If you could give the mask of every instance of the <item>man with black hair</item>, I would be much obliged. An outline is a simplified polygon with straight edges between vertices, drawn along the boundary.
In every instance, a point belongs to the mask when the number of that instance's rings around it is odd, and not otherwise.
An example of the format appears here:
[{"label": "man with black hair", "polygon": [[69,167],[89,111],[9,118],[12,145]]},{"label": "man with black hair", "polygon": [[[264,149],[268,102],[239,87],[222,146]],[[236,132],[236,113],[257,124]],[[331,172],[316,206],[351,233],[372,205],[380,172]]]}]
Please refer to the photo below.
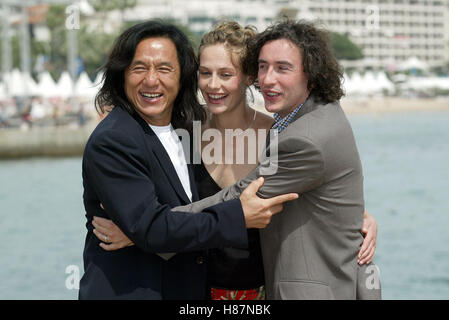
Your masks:
[{"label": "man with black hair", "polygon": [[[180,141],[174,130],[181,128],[189,130],[193,120],[202,120],[204,113],[196,100],[197,86],[197,64],[194,52],[186,36],[175,26],[161,22],[149,21],[134,26],[123,32],[116,41],[104,69],[103,84],[95,100],[97,110],[110,112],[91,134],[83,155],[83,178],[87,233],[83,257],[85,272],[80,283],[79,299],[204,299],[206,295],[206,271],[204,249],[222,246],[247,246],[247,228],[263,228],[269,223],[272,215],[282,210],[282,203],[297,198],[296,193],[262,200],[254,194],[263,182],[261,178],[252,183],[239,199],[233,200],[208,208],[197,214],[171,211],[172,207],[188,204],[198,199],[191,170]],[[110,219],[136,244],[113,252],[103,250],[94,232],[94,215]],[[182,252],[166,260],[160,252]],[[102,240],[108,244],[108,237],[104,236]]]}]

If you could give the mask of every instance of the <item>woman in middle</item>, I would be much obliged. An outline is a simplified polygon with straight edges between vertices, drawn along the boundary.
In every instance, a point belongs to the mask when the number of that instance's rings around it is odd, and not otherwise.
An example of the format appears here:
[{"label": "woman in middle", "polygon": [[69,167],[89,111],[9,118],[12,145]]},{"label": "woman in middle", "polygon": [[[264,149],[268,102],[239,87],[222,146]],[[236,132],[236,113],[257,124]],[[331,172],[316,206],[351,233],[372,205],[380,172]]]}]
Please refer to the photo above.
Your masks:
[{"label": "woman in middle", "polygon": [[[214,129],[219,132],[210,143],[203,141],[202,150],[202,164],[195,167],[195,177],[200,198],[211,196],[248,175],[257,165],[256,154],[261,151],[256,149],[261,142],[263,147],[267,134],[257,135],[258,131],[268,133],[273,122],[272,118],[248,106],[247,92],[254,79],[250,79],[245,73],[242,63],[247,53],[247,42],[257,34],[252,27],[242,27],[236,22],[222,22],[211,31],[204,35],[199,46],[199,87],[206,104],[208,117],[203,129],[203,139],[208,136],[207,131],[214,133]],[[248,248],[229,247],[209,250],[208,273],[212,299],[240,299],[251,300],[264,298],[264,275],[258,229],[248,229]]]},{"label": "woman in middle", "polygon": [[[213,140],[202,142],[201,163],[195,166],[195,179],[200,199],[210,196],[246,177],[258,165],[257,157],[265,145],[266,136],[273,123],[273,118],[255,110],[248,105],[247,93],[254,80],[248,77],[243,64],[247,53],[247,44],[257,34],[253,27],[242,27],[237,22],[227,21],[220,23],[202,37],[199,49],[199,87],[206,104],[207,119],[202,128],[202,140]],[[248,248],[227,247],[209,250],[208,265],[208,277],[210,289],[210,298],[214,300],[256,300],[265,298],[264,273],[259,234],[258,229],[248,229]],[[94,233],[101,240],[106,234],[110,240],[110,244],[100,243],[105,250],[114,250],[133,244],[111,221],[96,217],[93,223],[95,228]],[[366,237],[360,251],[360,264],[372,261],[374,255],[377,232],[377,224],[373,217],[365,211],[363,232]],[[246,144],[243,138],[248,136]]]}]

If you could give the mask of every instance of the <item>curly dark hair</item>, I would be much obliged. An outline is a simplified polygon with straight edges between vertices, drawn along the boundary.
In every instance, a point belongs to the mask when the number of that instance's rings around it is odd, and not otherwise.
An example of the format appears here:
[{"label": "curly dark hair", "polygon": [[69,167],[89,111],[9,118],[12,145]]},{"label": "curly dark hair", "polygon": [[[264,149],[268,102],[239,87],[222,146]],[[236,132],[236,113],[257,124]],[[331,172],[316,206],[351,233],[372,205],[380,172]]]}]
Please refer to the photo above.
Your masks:
[{"label": "curly dark hair", "polygon": [[248,50],[249,54],[244,64],[246,73],[251,76],[257,77],[258,69],[258,60],[261,49],[265,43],[272,40],[285,39],[289,40],[295,44],[300,48],[302,55],[302,60],[304,72],[308,78],[308,88],[315,97],[324,103],[329,103],[339,100],[344,94],[342,87],[343,72],[334,55],[331,47],[329,34],[325,29],[320,29],[310,22],[304,21],[285,20],[276,23],[268,28],[250,41]]},{"label": "curly dark hair", "polygon": [[196,56],[192,47],[187,37],[180,29],[173,25],[162,21],[152,20],[137,24],[124,31],[116,40],[114,44],[111,52],[105,64],[102,68],[103,72],[103,83],[95,99],[95,107],[99,113],[104,113],[117,106],[122,108],[132,115],[136,112],[134,106],[128,99],[125,93],[124,84],[124,74],[126,69],[131,63],[138,45],[143,40],[153,37],[166,37],[172,40],[176,47],[177,51],[177,55],[181,69],[180,82],[180,89],[174,103],[172,118],[172,125],[176,128],[184,128],[191,131],[193,120],[197,120],[204,121],[206,116],[203,108],[201,107],[197,98],[198,86],[197,76],[198,64]]}]

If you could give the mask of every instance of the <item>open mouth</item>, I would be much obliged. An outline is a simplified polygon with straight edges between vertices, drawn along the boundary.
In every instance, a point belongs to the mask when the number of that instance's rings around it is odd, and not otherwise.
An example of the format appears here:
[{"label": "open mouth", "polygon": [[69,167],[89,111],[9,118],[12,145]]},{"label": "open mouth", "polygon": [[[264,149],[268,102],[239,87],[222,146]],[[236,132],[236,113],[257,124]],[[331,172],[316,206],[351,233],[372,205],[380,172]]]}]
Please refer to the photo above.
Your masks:
[{"label": "open mouth", "polygon": [[154,102],[161,98],[164,95],[161,93],[152,93],[140,92],[140,95],[146,100],[150,102]]},{"label": "open mouth", "polygon": [[225,94],[212,94],[208,93],[207,95],[209,102],[216,104],[222,103],[224,99],[229,95]]},{"label": "open mouth", "polygon": [[271,91],[266,90],[268,91],[264,91],[264,95],[266,98],[266,99],[270,100],[274,100],[278,98],[281,94],[280,92],[273,91],[269,90]]}]

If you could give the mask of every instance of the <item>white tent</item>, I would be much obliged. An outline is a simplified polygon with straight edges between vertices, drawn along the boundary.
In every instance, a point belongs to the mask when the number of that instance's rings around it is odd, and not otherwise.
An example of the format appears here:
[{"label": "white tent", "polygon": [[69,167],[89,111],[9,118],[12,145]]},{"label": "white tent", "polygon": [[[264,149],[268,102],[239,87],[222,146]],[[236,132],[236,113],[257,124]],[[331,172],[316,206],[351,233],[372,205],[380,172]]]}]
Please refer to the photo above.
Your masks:
[{"label": "white tent", "polygon": [[344,83],[347,95],[356,95],[362,93],[363,93],[364,89],[363,90],[362,78],[359,72],[354,72],[350,78],[348,75],[346,79],[345,77],[345,83]]},{"label": "white tent", "polygon": [[347,95],[350,95],[354,93],[354,85],[351,78],[347,73],[344,73],[343,76],[343,86]]},{"label": "white tent", "polygon": [[102,83],[102,78],[104,73],[100,71],[101,72],[98,72],[95,79],[93,83],[93,85],[99,89]]},{"label": "white tent", "polygon": [[380,72],[377,77],[377,82],[380,88],[389,92],[389,93],[393,93],[395,91],[395,87],[393,83],[388,79],[385,73],[386,72]]},{"label": "white tent", "polygon": [[79,96],[80,97],[86,97],[90,98],[96,95],[97,91],[98,91],[97,87],[94,87],[86,72],[82,72],[79,77],[75,85],[75,95]]},{"label": "white tent", "polygon": [[367,71],[362,78],[361,86],[362,88],[363,93],[370,94],[374,94],[382,92],[382,90],[378,84],[377,80],[373,72],[371,71]]},{"label": "white tent", "polygon": [[2,100],[6,98],[6,87],[3,82],[0,82],[0,100]]},{"label": "white tent", "polygon": [[362,77],[357,71],[350,77],[346,74],[344,74],[344,86],[346,90],[347,95],[365,95],[380,94],[384,92],[385,90],[391,93],[395,91],[394,85],[386,76],[384,72],[381,72],[376,75],[371,71],[367,71]]},{"label": "white tent", "polygon": [[21,72],[17,69],[15,69],[10,73],[9,78],[7,83],[10,95],[13,96],[23,96],[25,93],[26,89]]},{"label": "white tent", "polygon": [[449,90],[449,79],[448,77],[444,78],[440,77],[410,77],[408,81],[402,85],[404,89],[423,90],[436,89]]},{"label": "white tent", "polygon": [[7,84],[10,83],[11,76],[9,72],[5,72],[7,73],[4,73],[2,78],[0,78],[0,99],[5,99],[7,96],[8,88]]},{"label": "white tent", "polygon": [[18,69],[13,69],[9,76],[9,78],[7,83],[8,87],[8,90],[11,96],[23,96],[25,93],[25,84],[22,78],[22,74],[21,73]]},{"label": "white tent", "polygon": [[38,85],[31,76],[30,74],[26,73],[27,74],[23,74],[23,81],[24,79],[26,89],[29,95],[39,95],[39,90]]},{"label": "white tent", "polygon": [[12,96],[20,96],[24,95],[25,91],[25,86],[23,81],[21,72],[17,69],[14,69],[7,77],[7,82],[4,82],[7,84],[9,93]]},{"label": "white tent", "polygon": [[416,57],[411,57],[405,61],[398,66],[398,70],[409,70],[414,69],[423,70],[427,70],[429,67],[425,62],[420,60]]},{"label": "white tent", "polygon": [[38,86],[39,94],[42,97],[55,97],[60,96],[57,85],[47,70],[46,72],[41,73],[38,78],[39,78]]},{"label": "white tent", "polygon": [[71,78],[68,72],[64,71],[61,75],[59,80],[57,84],[58,91],[61,97],[66,98],[72,96],[73,92],[73,83]]},{"label": "white tent", "polygon": [[38,94],[39,91],[37,85],[30,75],[22,73],[18,69],[14,69],[10,74],[5,75],[5,85],[9,86],[7,87],[9,95],[14,96],[30,96]]}]

